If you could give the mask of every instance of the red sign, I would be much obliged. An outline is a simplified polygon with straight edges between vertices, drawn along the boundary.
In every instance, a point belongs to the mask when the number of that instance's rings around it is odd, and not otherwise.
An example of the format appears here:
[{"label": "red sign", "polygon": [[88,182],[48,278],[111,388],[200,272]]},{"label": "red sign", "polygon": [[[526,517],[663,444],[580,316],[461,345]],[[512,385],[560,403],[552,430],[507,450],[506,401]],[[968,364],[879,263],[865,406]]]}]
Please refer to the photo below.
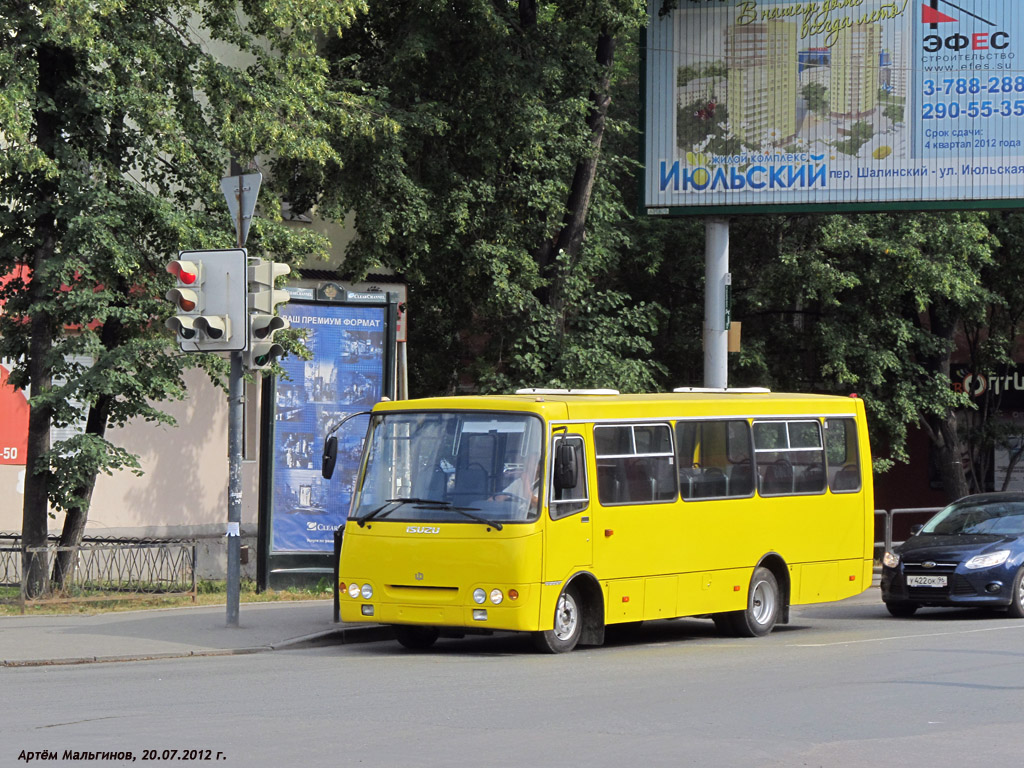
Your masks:
[{"label": "red sign", "polygon": [[26,465],[29,407],[25,394],[8,384],[8,369],[0,364],[0,465]]}]

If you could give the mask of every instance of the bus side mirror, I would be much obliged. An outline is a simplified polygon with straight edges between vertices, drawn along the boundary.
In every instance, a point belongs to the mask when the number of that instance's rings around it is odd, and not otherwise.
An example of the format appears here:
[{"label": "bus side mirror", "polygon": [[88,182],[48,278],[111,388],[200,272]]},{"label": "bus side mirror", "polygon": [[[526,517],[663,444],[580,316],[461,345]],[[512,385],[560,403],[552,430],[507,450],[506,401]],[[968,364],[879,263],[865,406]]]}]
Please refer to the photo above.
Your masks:
[{"label": "bus side mirror", "polygon": [[556,451],[554,473],[554,481],[555,489],[560,490],[577,487],[579,471],[576,452],[570,444],[563,440],[559,442]]},{"label": "bus side mirror", "polygon": [[332,476],[336,465],[338,445],[338,441],[336,435],[332,435],[325,440],[322,461],[322,467],[321,472],[323,477],[329,480]]}]

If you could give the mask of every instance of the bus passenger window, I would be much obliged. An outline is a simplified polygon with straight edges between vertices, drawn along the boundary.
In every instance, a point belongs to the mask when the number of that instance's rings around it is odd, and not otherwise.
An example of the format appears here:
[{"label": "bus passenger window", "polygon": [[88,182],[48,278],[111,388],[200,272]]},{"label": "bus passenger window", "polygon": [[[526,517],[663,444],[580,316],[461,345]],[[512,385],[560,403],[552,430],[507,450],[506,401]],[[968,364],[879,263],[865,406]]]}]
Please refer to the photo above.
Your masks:
[{"label": "bus passenger window", "polygon": [[679,472],[682,497],[687,500],[752,496],[754,488],[750,431],[748,423],[744,420],[728,420],[677,422],[676,435],[679,448]]},{"label": "bus passenger window", "polygon": [[674,501],[677,495],[675,458],[670,427],[666,424],[640,424],[636,425],[598,425],[593,428],[598,474],[598,495],[601,505],[648,503]]},{"label": "bus passenger window", "polygon": [[754,446],[759,482],[759,491],[763,495],[819,494],[825,492],[826,480],[824,456],[820,422],[816,419],[798,420],[759,421],[754,423]]},{"label": "bus passenger window", "polygon": [[861,472],[857,444],[856,425],[854,419],[834,418],[825,420],[825,444],[828,472],[829,487],[832,492],[848,492],[859,491],[861,487]]},{"label": "bus passenger window", "polygon": [[556,435],[554,439],[551,454],[553,463],[560,443],[563,439],[571,448],[576,458],[576,465],[578,469],[576,486],[557,488],[554,482],[554,466],[551,467],[552,486],[550,508],[550,515],[553,520],[568,516],[586,509],[589,505],[589,498],[587,488],[587,473],[585,459],[584,443],[581,437],[572,435],[566,436]]}]

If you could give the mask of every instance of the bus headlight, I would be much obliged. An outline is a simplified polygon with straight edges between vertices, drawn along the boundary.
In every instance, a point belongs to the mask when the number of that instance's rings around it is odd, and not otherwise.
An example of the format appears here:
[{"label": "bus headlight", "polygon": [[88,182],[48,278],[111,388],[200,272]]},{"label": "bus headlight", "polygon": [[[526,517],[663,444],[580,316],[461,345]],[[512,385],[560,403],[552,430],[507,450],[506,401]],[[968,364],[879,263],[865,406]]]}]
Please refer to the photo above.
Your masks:
[{"label": "bus headlight", "polygon": [[485,590],[481,588],[474,589],[473,596],[474,601],[478,604],[483,604],[486,600],[486,594]]},{"label": "bus headlight", "polygon": [[373,590],[371,584],[364,584],[361,589],[360,595],[361,593],[362,598],[368,600],[372,598],[373,594]]},{"label": "bus headlight", "polygon": [[359,585],[353,583],[348,586],[348,593],[350,597],[354,599],[358,598],[360,594],[360,590]]},{"label": "bus headlight", "polygon": [[500,589],[493,589],[490,593],[490,599],[492,603],[496,605],[501,603],[504,597],[504,596]]}]

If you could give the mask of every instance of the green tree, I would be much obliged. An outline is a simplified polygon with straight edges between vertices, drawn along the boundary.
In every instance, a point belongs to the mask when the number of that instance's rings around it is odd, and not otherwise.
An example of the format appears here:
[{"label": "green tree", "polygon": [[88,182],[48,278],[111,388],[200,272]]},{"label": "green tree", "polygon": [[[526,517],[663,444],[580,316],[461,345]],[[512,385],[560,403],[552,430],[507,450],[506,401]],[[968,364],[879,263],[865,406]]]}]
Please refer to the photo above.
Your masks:
[{"label": "green tree", "polygon": [[410,327],[411,375],[421,393],[444,393],[467,387],[502,390],[517,384],[649,388],[654,385],[648,338],[656,325],[656,310],[609,286],[629,239],[620,227],[628,215],[616,186],[624,159],[609,157],[602,147],[609,133],[626,130],[609,117],[619,46],[634,37],[644,20],[644,4],[629,0],[494,3],[487,0],[421,3],[415,16],[394,4],[372,1],[363,22],[330,45],[336,83],[353,77],[381,94],[381,108],[400,125],[395,134],[380,133],[341,147],[345,173],[321,175],[296,163],[296,194],[306,193],[306,202],[339,219],[353,210],[358,235],[347,251],[347,265],[354,277],[384,266],[401,272],[411,284],[413,300]]},{"label": "green tree", "polygon": [[[135,419],[170,421],[153,402],[183,397],[182,368],[199,364],[217,378],[223,369],[216,357],[168,354],[171,337],[161,326],[171,307],[160,298],[169,284],[162,265],[180,248],[231,246],[234,240],[218,184],[231,155],[247,162],[266,152],[282,162],[299,157],[313,164],[339,162],[332,147],[344,137],[371,129],[371,100],[327,83],[325,61],[317,55],[318,34],[336,32],[351,21],[361,3],[318,0],[282,4],[227,0],[60,0],[42,5],[8,2],[0,13],[0,274],[28,266],[31,279],[10,281],[4,290],[7,311],[0,320],[0,353],[16,361],[10,382],[32,388],[23,519],[23,548],[45,544],[48,504],[67,512],[62,544],[79,542],[97,473],[127,468],[139,472],[138,458],[106,439],[106,427]],[[274,252],[279,260],[324,250],[320,239],[292,232],[280,224],[280,198],[270,185],[249,249]],[[70,424],[77,416],[75,400],[88,409],[85,433],[51,446],[50,426]],[[45,562],[27,558],[30,595],[45,586]]]}]

